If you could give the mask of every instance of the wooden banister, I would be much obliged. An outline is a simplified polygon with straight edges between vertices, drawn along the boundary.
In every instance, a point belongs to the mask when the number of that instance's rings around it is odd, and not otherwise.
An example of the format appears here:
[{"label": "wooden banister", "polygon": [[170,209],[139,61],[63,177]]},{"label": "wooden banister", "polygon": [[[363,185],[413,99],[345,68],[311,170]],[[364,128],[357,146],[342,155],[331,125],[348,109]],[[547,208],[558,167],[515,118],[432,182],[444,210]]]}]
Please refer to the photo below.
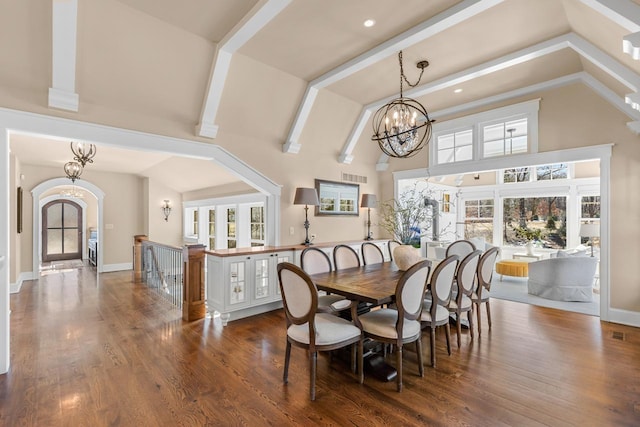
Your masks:
[{"label": "wooden banister", "polygon": [[191,321],[204,318],[206,314],[205,295],[205,278],[204,274],[205,268],[205,245],[199,244],[187,245],[183,248],[183,259],[184,263],[183,274],[183,300],[182,309],[183,313],[182,318],[186,321]]}]

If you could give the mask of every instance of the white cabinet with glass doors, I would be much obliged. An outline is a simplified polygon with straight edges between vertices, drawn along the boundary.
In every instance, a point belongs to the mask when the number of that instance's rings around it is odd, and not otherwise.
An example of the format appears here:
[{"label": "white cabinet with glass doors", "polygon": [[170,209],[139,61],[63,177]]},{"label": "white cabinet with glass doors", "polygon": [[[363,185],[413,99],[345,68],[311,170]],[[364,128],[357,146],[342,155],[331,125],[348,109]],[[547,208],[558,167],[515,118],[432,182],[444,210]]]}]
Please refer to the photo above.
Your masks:
[{"label": "white cabinet with glass doors", "polygon": [[224,321],[231,319],[235,320],[273,310],[282,306],[277,275],[277,264],[281,262],[293,262],[293,251],[284,251],[256,253],[231,256],[207,256],[208,267],[207,288],[207,311],[212,314],[216,311],[220,312]]}]

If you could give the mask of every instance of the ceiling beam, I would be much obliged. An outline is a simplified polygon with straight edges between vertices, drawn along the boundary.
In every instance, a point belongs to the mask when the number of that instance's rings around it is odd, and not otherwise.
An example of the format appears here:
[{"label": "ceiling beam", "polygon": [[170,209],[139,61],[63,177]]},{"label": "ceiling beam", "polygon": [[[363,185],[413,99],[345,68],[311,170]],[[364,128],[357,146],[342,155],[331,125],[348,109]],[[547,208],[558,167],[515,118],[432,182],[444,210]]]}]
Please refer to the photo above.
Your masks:
[{"label": "ceiling beam", "polygon": [[636,60],[640,59],[640,6],[629,0],[582,0],[580,1],[632,33],[623,37],[623,45],[622,43],[623,52],[630,55]]},{"label": "ceiling beam", "polygon": [[211,70],[210,77],[201,113],[200,122],[196,127],[196,135],[204,137],[213,138],[217,137],[218,127],[215,123],[226,79],[229,71],[232,55],[280,13],[293,0],[260,0],[252,9],[217,45]]},{"label": "ceiling beam", "polygon": [[77,26],[77,18],[78,0],[52,0],[52,85],[49,89],[48,96],[48,107],[77,112],[79,105],[79,97],[75,90],[76,64]]},{"label": "ceiling beam", "polygon": [[[640,76],[633,71],[575,33],[569,33],[552,39],[467,69],[412,89],[404,93],[406,97],[418,98],[434,92],[458,85],[464,82],[529,61],[565,48],[570,48],[636,93],[640,90]],[[338,160],[343,163],[350,163],[353,159],[353,152],[361,135],[367,120],[373,112],[395,97],[387,97],[364,106],[362,112],[342,150]],[[381,156],[376,165],[377,171],[385,170],[385,164],[389,159],[385,156]],[[521,95],[531,88],[536,88],[536,84],[528,88],[517,89],[511,97]],[[631,113],[629,108],[622,110],[630,117],[637,121],[636,115]],[[635,98],[635,94],[629,94],[627,98]],[[438,113],[432,113],[431,118],[436,118]],[[494,98],[492,103],[500,99],[493,97],[488,99]],[[543,90],[541,86],[535,90]],[[368,110],[368,115],[364,112]]]},{"label": "ceiling beam", "polygon": [[298,153],[301,147],[299,139],[313,106],[318,90],[354,74],[359,71],[403,49],[429,38],[470,18],[504,1],[505,0],[464,0],[451,8],[392,38],[315,79],[309,83],[306,91],[286,140],[283,146],[283,153]]}]

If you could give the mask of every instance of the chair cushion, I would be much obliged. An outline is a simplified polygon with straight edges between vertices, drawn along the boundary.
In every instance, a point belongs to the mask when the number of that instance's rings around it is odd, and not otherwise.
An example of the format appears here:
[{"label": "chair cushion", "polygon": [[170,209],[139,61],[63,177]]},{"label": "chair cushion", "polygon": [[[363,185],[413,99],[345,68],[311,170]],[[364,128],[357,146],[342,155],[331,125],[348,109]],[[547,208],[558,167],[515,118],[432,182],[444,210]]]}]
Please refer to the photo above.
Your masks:
[{"label": "chair cushion", "polygon": [[[486,301],[490,299],[490,291],[486,290],[488,289],[483,289],[482,292],[482,301]],[[472,299],[473,301],[477,301],[478,299],[477,291],[472,294]]]},{"label": "chair cushion", "polygon": [[[318,313],[315,318],[316,334],[315,341],[316,345],[328,345],[337,343],[348,340],[361,335],[361,330],[351,322],[347,320],[331,314],[325,313]],[[290,338],[300,343],[309,344],[309,325],[307,323],[300,325],[293,325],[289,326],[287,333]]]},{"label": "chair cushion", "polygon": [[[392,309],[381,309],[374,310],[359,316],[360,321],[364,331],[381,337],[390,338],[398,338],[396,328],[396,324],[398,312]],[[404,338],[408,338],[420,333],[421,329],[420,323],[417,320],[411,321],[405,319],[402,333]]]},{"label": "chair cushion", "polygon": [[[318,298],[318,306],[320,307],[324,307],[331,306],[335,303],[339,301],[344,301],[346,297],[339,295],[335,294],[331,294],[329,295],[319,295]],[[347,303],[349,303],[348,299],[347,301],[346,299]]]},{"label": "chair cushion", "polygon": [[[448,319],[449,315],[449,311],[445,306],[438,305],[436,309],[436,317],[435,321],[440,322]],[[431,307],[431,301],[424,301],[423,305],[423,309],[421,319],[422,322],[431,322],[432,320],[430,311]]]},{"label": "chair cushion", "polygon": [[[472,303],[471,299],[467,296],[463,294],[461,301],[461,310],[468,309],[471,307]],[[455,310],[459,307],[457,307],[457,303],[454,299],[450,302],[449,309],[451,310]]]}]

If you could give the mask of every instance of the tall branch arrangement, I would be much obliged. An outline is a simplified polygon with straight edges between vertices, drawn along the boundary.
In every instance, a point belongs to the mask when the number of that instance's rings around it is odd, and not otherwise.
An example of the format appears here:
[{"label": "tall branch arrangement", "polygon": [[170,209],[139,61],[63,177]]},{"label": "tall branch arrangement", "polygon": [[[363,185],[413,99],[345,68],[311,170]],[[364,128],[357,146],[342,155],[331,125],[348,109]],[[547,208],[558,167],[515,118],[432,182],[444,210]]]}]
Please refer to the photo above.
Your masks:
[{"label": "tall branch arrangement", "polygon": [[427,188],[418,191],[416,184],[412,189],[403,191],[397,199],[393,199],[382,203],[379,208],[379,214],[380,222],[378,225],[392,235],[394,239],[404,244],[420,245],[420,239],[431,227],[429,210],[425,205],[425,199],[434,193]]}]

